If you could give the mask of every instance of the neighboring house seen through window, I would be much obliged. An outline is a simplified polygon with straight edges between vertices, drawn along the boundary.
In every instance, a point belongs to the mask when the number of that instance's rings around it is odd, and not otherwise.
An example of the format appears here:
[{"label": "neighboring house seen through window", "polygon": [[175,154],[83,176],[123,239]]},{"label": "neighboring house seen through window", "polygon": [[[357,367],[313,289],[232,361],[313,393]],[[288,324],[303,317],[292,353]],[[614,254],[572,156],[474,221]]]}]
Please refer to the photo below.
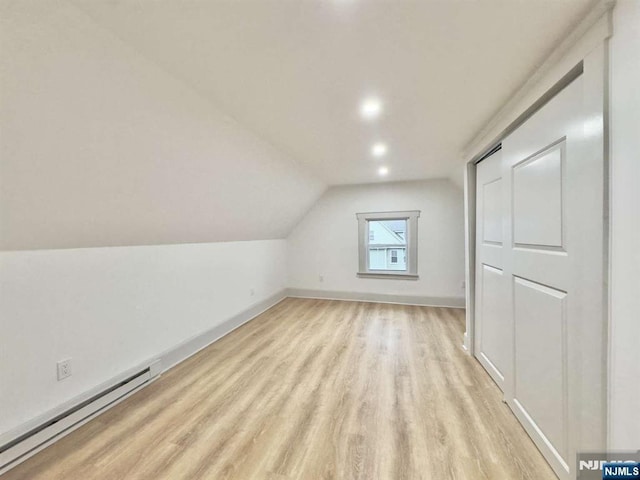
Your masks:
[{"label": "neighboring house seen through window", "polygon": [[400,278],[417,278],[417,222],[420,211],[403,211],[399,212],[365,213],[357,214],[359,225],[359,276],[382,277],[394,276]]}]

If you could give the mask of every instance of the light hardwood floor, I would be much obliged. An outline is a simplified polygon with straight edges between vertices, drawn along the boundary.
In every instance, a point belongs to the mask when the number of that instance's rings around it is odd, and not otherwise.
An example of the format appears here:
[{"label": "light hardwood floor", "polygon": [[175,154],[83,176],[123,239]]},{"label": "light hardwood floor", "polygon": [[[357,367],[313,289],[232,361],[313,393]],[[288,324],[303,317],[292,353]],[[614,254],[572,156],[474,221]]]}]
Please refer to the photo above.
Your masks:
[{"label": "light hardwood floor", "polygon": [[366,480],[443,479],[540,480],[557,478],[501,399],[501,394],[479,364],[461,350],[465,310],[309,299],[287,299],[162,376],[159,380],[6,474],[1,480],[176,479],[361,479]]}]

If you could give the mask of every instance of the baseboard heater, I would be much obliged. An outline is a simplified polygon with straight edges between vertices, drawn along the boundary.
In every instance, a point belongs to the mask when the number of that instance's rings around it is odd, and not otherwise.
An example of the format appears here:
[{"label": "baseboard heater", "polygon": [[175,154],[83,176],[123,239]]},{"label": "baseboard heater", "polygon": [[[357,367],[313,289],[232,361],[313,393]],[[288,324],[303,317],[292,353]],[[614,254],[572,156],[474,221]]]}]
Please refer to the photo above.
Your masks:
[{"label": "baseboard heater", "polygon": [[160,371],[160,362],[158,361],[145,368],[131,375],[61,413],[20,435],[0,446],[0,475],[9,470],[33,455],[78,428],[116,404],[158,375]]}]

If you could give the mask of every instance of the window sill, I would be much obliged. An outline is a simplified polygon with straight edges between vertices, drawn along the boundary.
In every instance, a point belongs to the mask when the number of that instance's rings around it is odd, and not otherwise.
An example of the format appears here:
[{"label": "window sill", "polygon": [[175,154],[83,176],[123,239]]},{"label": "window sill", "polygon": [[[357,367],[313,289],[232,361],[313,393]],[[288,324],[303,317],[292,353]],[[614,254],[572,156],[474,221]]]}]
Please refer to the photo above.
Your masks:
[{"label": "window sill", "polygon": [[419,278],[418,274],[396,273],[392,273],[370,272],[358,272],[356,277],[363,278],[391,279],[406,280],[418,280]]}]

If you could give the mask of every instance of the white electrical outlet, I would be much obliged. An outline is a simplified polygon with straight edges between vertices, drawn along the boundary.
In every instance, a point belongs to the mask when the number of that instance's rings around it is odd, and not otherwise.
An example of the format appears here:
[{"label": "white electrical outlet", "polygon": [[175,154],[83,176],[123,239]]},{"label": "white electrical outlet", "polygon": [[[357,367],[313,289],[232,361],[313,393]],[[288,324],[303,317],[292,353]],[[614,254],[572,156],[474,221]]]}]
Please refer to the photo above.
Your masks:
[{"label": "white electrical outlet", "polygon": [[57,377],[58,381],[62,380],[67,377],[71,376],[72,372],[71,367],[71,358],[67,359],[61,360],[57,362]]},{"label": "white electrical outlet", "polygon": [[319,282],[324,282],[324,275],[319,275]]},{"label": "white electrical outlet", "polygon": [[255,289],[251,288],[253,289],[250,289],[250,296],[254,296],[255,294]]}]

